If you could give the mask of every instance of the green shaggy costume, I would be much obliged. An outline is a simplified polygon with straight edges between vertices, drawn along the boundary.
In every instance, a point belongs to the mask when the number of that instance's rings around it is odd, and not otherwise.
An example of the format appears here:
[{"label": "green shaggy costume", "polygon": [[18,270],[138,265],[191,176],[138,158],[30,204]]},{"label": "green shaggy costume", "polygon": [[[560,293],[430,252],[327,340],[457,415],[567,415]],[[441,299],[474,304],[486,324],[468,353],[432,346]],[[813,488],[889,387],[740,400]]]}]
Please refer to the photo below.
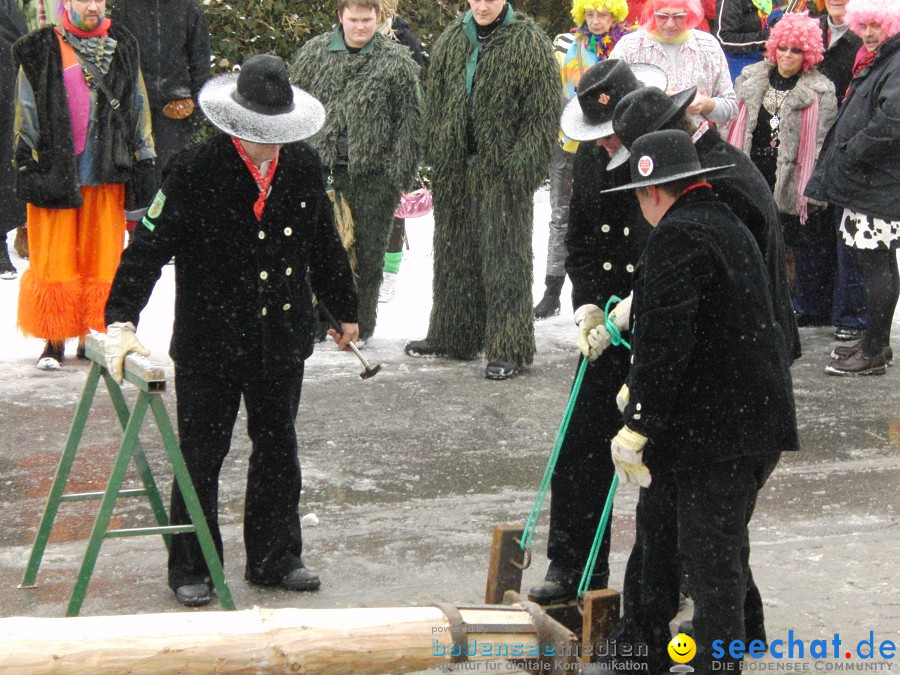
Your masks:
[{"label": "green shaggy costume", "polygon": [[[427,75],[424,132],[428,161],[434,168],[434,258],[433,303],[427,341],[439,353],[471,360],[483,349],[489,361],[508,361],[519,367],[531,364],[535,350],[532,304],[532,255],[533,195],[546,174],[558,127],[561,86],[550,40],[532,20],[509,7],[505,20],[479,48],[472,12],[450,24],[434,45]],[[472,143],[467,143],[467,116],[472,120],[469,138],[474,140],[478,152],[471,155]]]},{"label": "green shaggy costume", "polygon": [[[290,65],[291,80],[320,100],[326,108],[327,118],[324,127],[307,141],[320,154],[325,170],[331,172],[335,186],[349,203],[353,214],[355,240],[349,253],[355,258],[359,299],[358,312],[361,339],[369,339],[375,328],[379,290],[382,279],[383,261],[393,217],[401,192],[413,184],[417,169],[421,95],[419,87],[419,67],[412,59],[407,48],[378,34],[357,54],[348,53],[340,25],[336,30],[313,38],[302,47]],[[346,133],[348,163],[344,170],[336,170],[338,159],[338,143],[342,130]]]}]

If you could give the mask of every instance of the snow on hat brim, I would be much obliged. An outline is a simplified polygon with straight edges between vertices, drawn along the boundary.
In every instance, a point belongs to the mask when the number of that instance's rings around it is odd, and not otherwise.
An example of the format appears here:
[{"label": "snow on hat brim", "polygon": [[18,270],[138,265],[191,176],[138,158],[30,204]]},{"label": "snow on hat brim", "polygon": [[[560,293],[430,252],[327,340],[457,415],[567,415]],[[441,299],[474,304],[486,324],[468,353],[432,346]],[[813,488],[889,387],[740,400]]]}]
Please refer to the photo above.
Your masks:
[{"label": "snow on hat brim", "polygon": [[[684,112],[691,103],[695,97],[697,90],[695,85],[670,97],[674,106],[673,110],[673,114],[665,117],[652,129],[648,128],[645,132],[649,132],[657,130]],[[607,164],[607,171],[614,170],[626,162],[630,156],[630,150],[623,143]]]},{"label": "snow on hat brim", "polygon": [[227,134],[249,142],[264,144],[283,144],[295,142],[310,137],[323,127],[326,117],[325,109],[316,98],[292,84],[293,106],[289,111],[275,114],[267,114],[253,111],[240,104],[234,96],[237,86],[238,73],[228,73],[212,79],[205,84],[198,96],[198,102],[204,114],[215,127]]},{"label": "snow on hat brim", "polygon": [[[588,121],[584,114],[576,94],[564,108],[561,118],[560,127],[564,135],[574,141],[590,141],[611,136],[614,132],[611,119],[607,121],[595,124]],[[665,91],[667,86],[667,78],[664,71],[659,67],[648,64],[627,64],[632,72],[643,86],[652,86]]]}]

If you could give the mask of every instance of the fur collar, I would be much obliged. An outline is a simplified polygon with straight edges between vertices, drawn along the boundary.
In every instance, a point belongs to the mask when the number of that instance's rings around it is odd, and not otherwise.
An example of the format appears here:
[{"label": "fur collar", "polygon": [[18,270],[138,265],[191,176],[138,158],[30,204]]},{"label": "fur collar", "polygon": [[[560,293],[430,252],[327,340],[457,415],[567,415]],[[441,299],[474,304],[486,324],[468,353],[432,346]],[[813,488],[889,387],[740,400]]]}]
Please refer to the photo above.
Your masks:
[{"label": "fur collar", "polygon": [[[775,69],[775,65],[767,61],[762,61],[746,67],[735,83],[735,89],[738,99],[743,100],[751,113],[758,110],[769,84],[770,73]],[[801,75],[796,85],[786,97],[783,105],[785,109],[801,110],[810,106],[816,96],[822,96],[830,91],[833,96],[833,83],[815,69],[811,69]]]}]

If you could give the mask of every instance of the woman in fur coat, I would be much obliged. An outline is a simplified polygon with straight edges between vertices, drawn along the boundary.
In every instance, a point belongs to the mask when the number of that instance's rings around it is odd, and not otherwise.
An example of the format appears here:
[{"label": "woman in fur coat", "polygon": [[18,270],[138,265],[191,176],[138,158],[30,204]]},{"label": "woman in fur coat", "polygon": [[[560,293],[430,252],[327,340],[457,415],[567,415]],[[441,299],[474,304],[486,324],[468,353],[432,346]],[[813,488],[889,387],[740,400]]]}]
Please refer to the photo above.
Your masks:
[{"label": "woman in fur coat", "polygon": [[423,139],[426,144],[426,161],[433,167],[435,229],[434,240],[433,304],[427,338],[408,343],[404,351],[413,356],[445,356],[472,360],[483,350],[488,358],[487,379],[508,379],[532,362],[535,349],[532,303],[532,255],[533,195],[546,174],[559,123],[560,79],[550,40],[532,20],[501,0],[469,0],[471,10],[451,23],[433,46],[427,77]]},{"label": "woman in fur coat", "polygon": [[823,59],[824,50],[819,23],[804,13],[786,15],[772,30],[768,42],[766,60],[746,67],[735,86],[739,102],[739,115],[729,134],[729,141],[749,154],[772,188],[784,229],[786,242],[793,251],[795,270],[792,297],[800,325],[831,325],[832,278],[824,273],[823,257],[833,253],[828,247],[833,238],[823,204],[809,204],[803,193],[813,169],[827,131],[836,115],[837,109],[833,83],[814,67]]}]

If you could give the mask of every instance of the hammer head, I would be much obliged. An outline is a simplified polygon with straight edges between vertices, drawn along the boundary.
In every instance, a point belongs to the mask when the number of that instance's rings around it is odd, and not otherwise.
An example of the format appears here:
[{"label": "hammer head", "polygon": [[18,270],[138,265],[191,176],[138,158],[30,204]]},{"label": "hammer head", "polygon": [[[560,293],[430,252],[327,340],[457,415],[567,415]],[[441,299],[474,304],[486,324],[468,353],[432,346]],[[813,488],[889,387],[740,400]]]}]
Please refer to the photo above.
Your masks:
[{"label": "hammer head", "polygon": [[380,363],[365,369],[364,371],[360,373],[360,377],[365,380],[374,376],[380,371],[382,367]]}]

